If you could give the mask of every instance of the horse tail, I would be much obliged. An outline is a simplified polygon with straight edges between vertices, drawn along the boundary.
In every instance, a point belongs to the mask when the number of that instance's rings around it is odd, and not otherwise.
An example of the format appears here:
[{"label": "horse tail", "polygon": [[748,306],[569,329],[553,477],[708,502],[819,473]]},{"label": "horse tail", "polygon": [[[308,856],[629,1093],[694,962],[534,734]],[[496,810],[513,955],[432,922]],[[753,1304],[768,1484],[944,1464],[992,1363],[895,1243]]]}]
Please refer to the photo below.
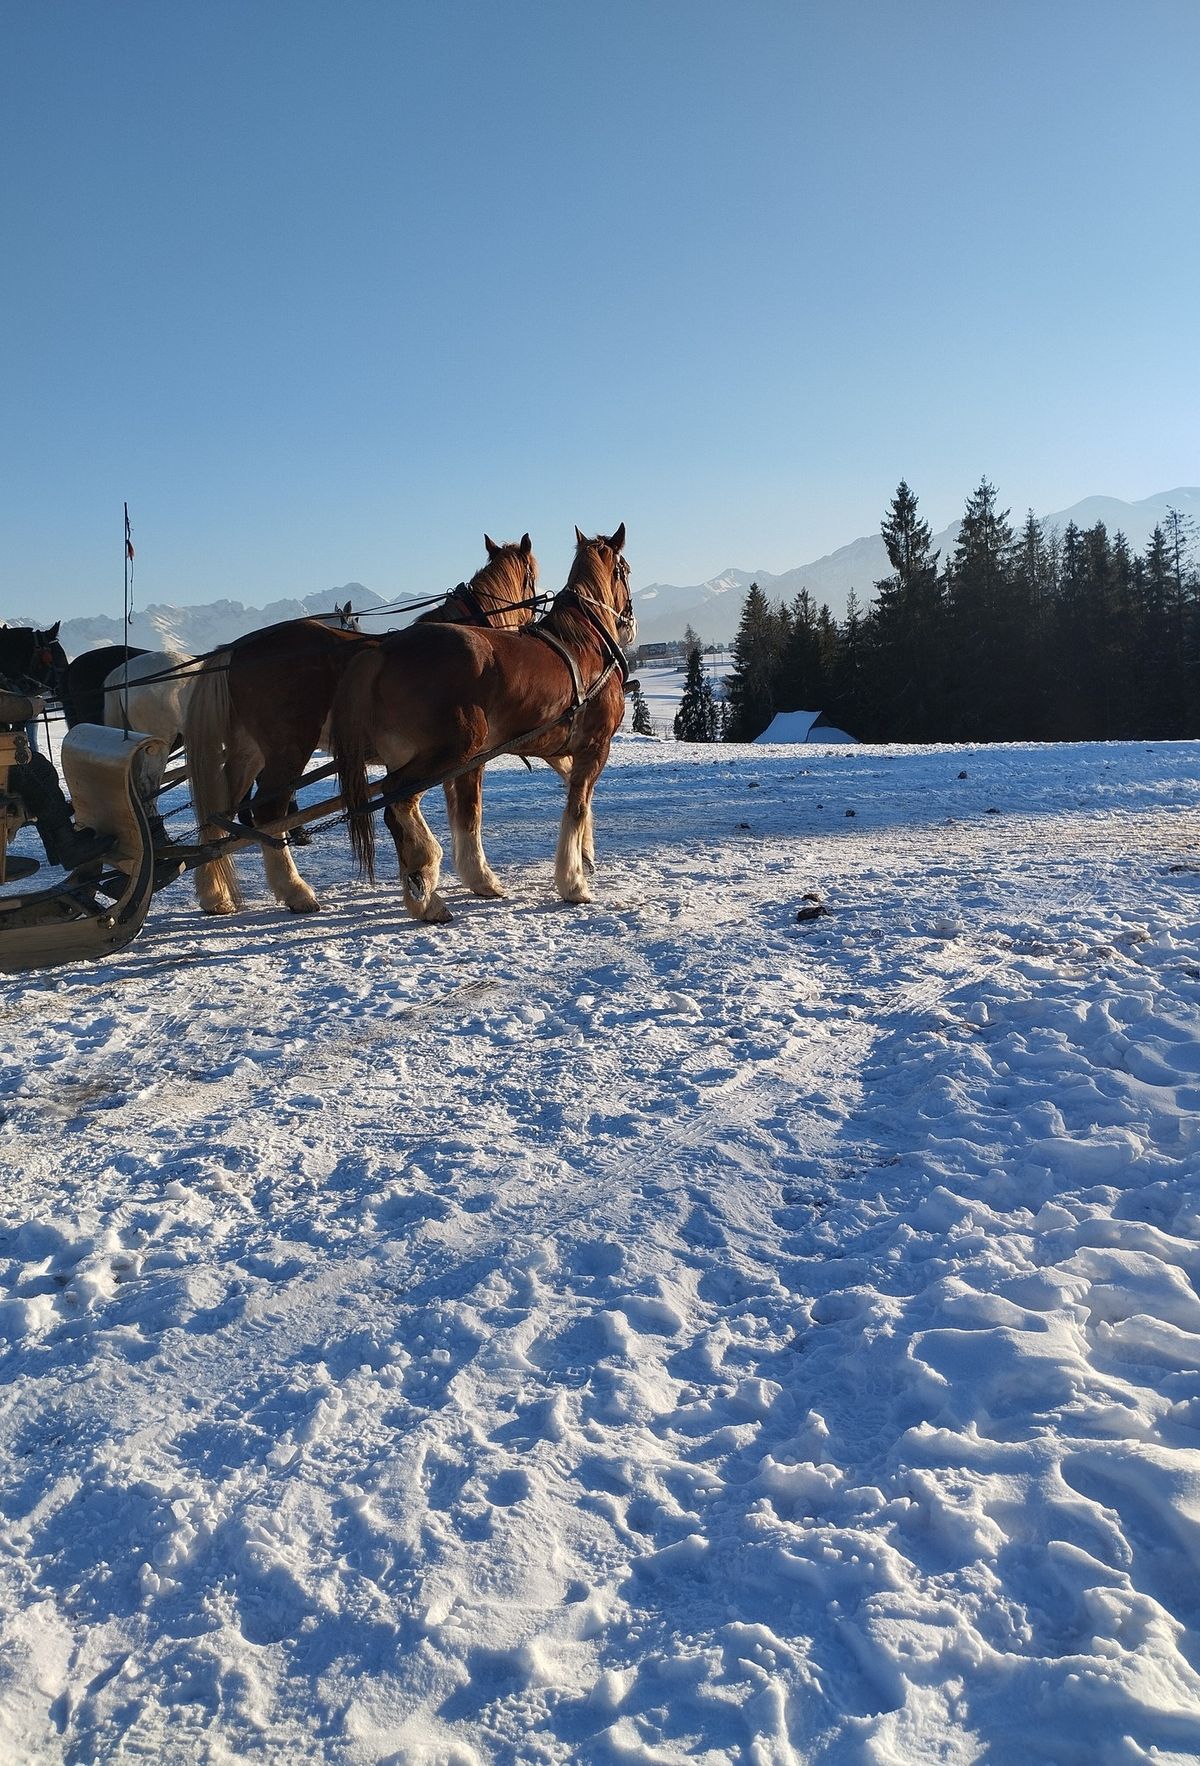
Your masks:
[{"label": "horse tail", "polygon": [[[229,683],[230,652],[224,651],[213,654],[194,678],[184,718],[184,738],[189,784],[197,823],[203,838],[217,814],[229,815],[234,807],[228,767],[228,755],[233,733],[233,714]],[[242,899],[231,857],[222,854],[201,868],[210,884],[235,906],[240,906]]]},{"label": "horse tail", "polygon": [[375,828],[373,814],[365,808],[369,794],[367,765],[370,749],[367,710],[379,665],[378,653],[373,650],[356,658],[344,674],[334,699],[330,722],[330,746],[337,768],[340,790],[346,806],[350,844],[361,874],[375,881]]}]

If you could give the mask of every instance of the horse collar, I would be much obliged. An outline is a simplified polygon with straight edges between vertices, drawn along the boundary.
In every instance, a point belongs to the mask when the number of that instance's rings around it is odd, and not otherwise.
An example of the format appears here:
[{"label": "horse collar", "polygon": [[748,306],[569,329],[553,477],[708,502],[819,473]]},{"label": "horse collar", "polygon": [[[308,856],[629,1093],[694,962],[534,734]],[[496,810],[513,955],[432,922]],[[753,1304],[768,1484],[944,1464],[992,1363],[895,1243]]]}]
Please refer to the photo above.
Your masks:
[{"label": "horse collar", "polygon": [[489,622],[487,614],[483,608],[477,594],[467,582],[460,582],[452,592],[466,611],[467,615],[465,623],[487,626]]}]

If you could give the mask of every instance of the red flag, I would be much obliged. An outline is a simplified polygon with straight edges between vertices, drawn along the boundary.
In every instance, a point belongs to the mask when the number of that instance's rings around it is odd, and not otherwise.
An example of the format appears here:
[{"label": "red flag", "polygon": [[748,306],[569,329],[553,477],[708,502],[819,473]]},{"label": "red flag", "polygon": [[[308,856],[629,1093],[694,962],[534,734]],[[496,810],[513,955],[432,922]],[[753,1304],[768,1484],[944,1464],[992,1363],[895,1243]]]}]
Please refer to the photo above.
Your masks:
[{"label": "red flag", "polygon": [[131,536],[131,528],[127,508],[125,514],[125,539],[127,559],[131,561],[135,558],[135,553]]}]

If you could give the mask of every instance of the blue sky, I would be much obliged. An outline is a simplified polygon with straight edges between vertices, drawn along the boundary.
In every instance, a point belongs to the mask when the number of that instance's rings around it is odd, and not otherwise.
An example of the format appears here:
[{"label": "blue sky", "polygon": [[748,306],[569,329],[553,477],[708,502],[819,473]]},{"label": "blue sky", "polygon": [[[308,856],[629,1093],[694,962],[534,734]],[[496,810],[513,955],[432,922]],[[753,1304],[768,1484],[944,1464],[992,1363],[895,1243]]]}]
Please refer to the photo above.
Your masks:
[{"label": "blue sky", "polygon": [[386,597],[441,590],[482,563],[482,536],[533,535],[547,587],[563,581],[576,522],[593,532],[626,521],[635,583],[697,581],[730,564],[781,571],[874,529],[899,477],[908,477],[936,528],[953,518],[984,472],[1014,508],[1059,509],[1092,492],[1132,498],[1200,480],[1194,68],[1200,59],[1200,5],[1177,3],[755,3],[492,0],[490,4],[207,0],[201,5],[8,0],[0,81],[3,392],[0,402],[0,616],[121,611],[121,501],[129,499],[138,547],[138,601],[267,600],[358,580]]}]

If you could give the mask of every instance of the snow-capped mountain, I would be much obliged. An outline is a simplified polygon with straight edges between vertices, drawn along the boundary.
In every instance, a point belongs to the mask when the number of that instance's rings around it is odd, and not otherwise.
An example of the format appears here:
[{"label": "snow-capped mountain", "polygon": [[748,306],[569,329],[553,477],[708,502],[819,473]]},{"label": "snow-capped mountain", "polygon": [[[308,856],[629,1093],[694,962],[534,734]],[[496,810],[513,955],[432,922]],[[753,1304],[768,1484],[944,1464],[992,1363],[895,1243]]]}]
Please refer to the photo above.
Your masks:
[{"label": "snow-capped mountain", "polygon": [[[355,582],[300,598],[281,599],[259,609],[228,598],[190,608],[158,603],[135,609],[131,622],[129,640],[136,647],[150,649],[173,649],[194,655],[213,649],[247,632],[285,620],[329,613],[349,600],[357,613],[386,605],[378,595]],[[124,643],[125,639],[122,621],[100,614],[93,617],[64,620],[60,633],[60,641],[70,657],[100,645]],[[22,624],[36,623],[25,617],[11,622]]]},{"label": "snow-capped mountain", "polygon": [[[780,574],[730,568],[704,583],[688,586],[654,583],[634,593],[641,640],[665,641],[681,637],[689,622],[705,642],[728,643],[737,632],[745,590],[754,580],[771,600],[791,600],[801,589],[807,589],[818,605],[828,604],[836,617],[844,617],[847,593],[853,588],[864,605],[871,598],[874,583],[891,572],[882,538],[878,534],[859,538],[823,557]],[[1134,502],[1096,495],[1042,519],[1060,531],[1073,521],[1083,529],[1103,521],[1111,533],[1121,530],[1136,549],[1143,548],[1156,526],[1166,523],[1169,508],[1200,519],[1200,488],[1178,488]],[[945,556],[957,540],[960,524],[956,521],[933,537],[933,546]],[[1022,512],[1013,511],[1015,524],[1024,518]]]}]

